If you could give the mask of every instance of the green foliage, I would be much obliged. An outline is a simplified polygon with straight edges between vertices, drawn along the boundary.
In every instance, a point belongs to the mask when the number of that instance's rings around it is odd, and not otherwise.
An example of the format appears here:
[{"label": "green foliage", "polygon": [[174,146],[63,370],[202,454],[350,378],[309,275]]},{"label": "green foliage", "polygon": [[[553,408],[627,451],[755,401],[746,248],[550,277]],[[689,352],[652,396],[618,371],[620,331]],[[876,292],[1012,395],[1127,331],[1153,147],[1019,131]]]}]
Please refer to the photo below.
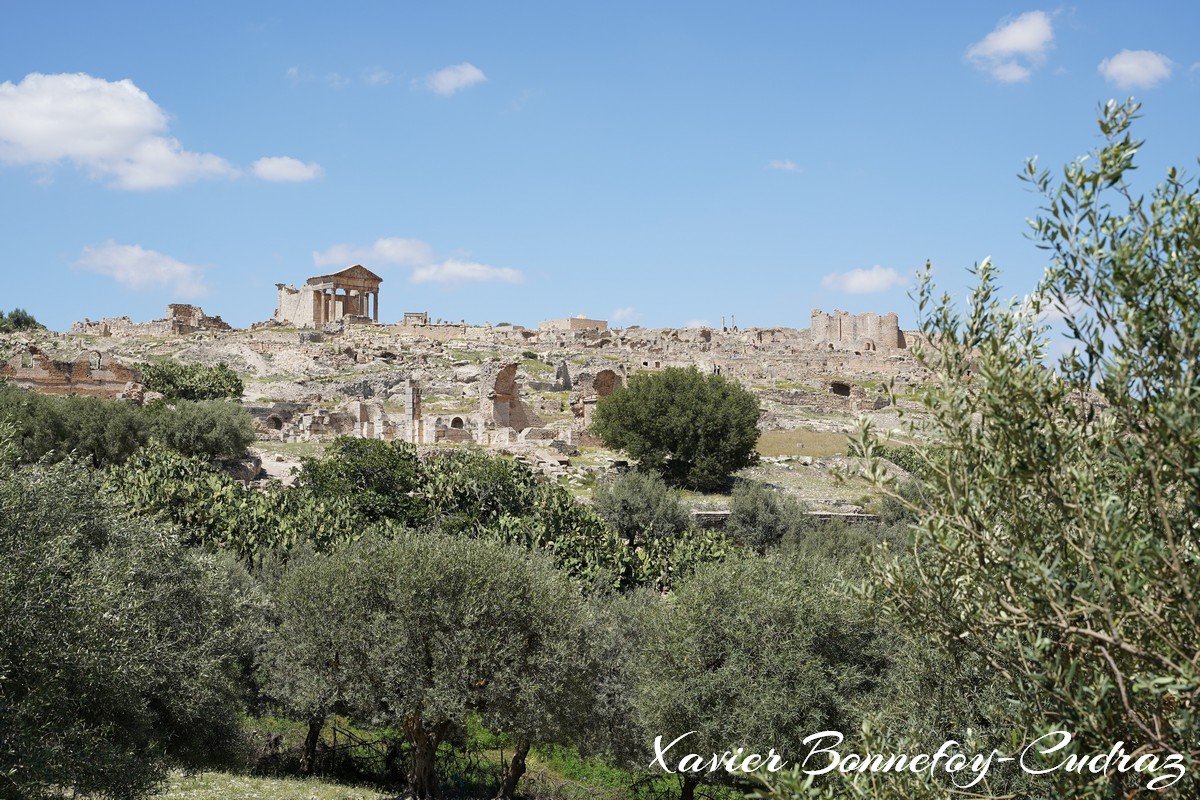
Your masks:
[{"label": "green foliage", "polygon": [[211,367],[198,364],[186,364],[172,360],[139,364],[138,368],[142,376],[142,384],[145,390],[161,393],[167,400],[199,400],[240,399],[244,390],[243,382],[237,374],[223,363]]},{"label": "green foliage", "polygon": [[545,558],[498,544],[443,536],[409,534],[387,540],[370,538],[293,566],[283,578],[277,595],[281,624],[271,644],[272,686],[295,704],[307,707],[341,705],[360,718],[393,725],[403,731],[411,748],[410,788],[419,798],[435,793],[437,748],[474,713],[486,728],[532,741],[561,741],[587,717],[591,699],[586,606],[572,584]]},{"label": "green foliage", "polygon": [[44,395],[26,391],[11,385],[0,384],[0,420],[14,424],[21,462],[31,463],[43,458],[61,459],[72,453],[99,467],[121,463],[153,437],[187,455],[202,455],[208,458],[229,458],[241,455],[254,437],[252,420],[247,412],[239,406],[223,402],[178,403],[175,408],[160,405],[142,409],[127,402],[93,397]]},{"label": "green foliage", "polygon": [[[1116,740],[1159,756],[1182,753],[1191,774],[1174,787],[1183,797],[1195,795],[1200,719],[1200,563],[1196,539],[1200,524],[1200,200],[1194,183],[1185,183],[1175,170],[1146,198],[1127,183],[1139,143],[1128,132],[1138,106],[1108,104],[1099,123],[1107,142],[1091,159],[1069,163],[1058,180],[1030,164],[1026,178],[1045,197],[1044,215],[1033,222],[1034,234],[1055,262],[1026,306],[998,302],[994,269],[986,262],[977,269],[979,282],[962,317],[947,300],[935,301],[927,276],[919,296],[929,347],[921,356],[938,377],[923,398],[942,455],[924,461],[925,508],[904,500],[917,516],[914,547],[922,569],[897,560],[881,578],[887,601],[949,655],[966,644],[1004,681],[1017,702],[990,708],[993,718],[1031,737],[1056,728],[1074,732],[1081,752],[1106,751]],[[1146,775],[1086,775],[1058,772],[1048,777],[1055,797],[1106,797],[1131,792],[1149,779]],[[1044,309],[1057,309],[1073,348],[1052,371],[1045,367],[1050,342],[1035,316]],[[879,445],[866,434],[858,444],[864,456],[879,457]]]},{"label": "green foliage", "polygon": [[0,471],[0,797],[58,797],[65,791],[117,798],[140,796],[153,787],[171,761],[195,766],[218,758],[235,742],[243,701],[239,676],[253,646],[253,615],[258,606],[246,578],[234,565],[184,549],[172,530],[147,521],[131,519],[101,491],[97,474],[69,461]]},{"label": "green foliage", "polygon": [[[855,702],[872,692],[885,665],[875,641],[879,636],[870,608],[861,601],[831,591],[843,578],[829,563],[819,559],[789,559],[748,556],[701,567],[668,598],[649,607],[638,647],[644,654],[638,673],[638,709],[644,729],[662,737],[664,745],[684,733],[695,731],[675,751],[676,765],[682,753],[718,754],[738,745],[747,746],[747,752],[765,753],[768,746],[784,754],[802,752],[801,738],[815,731],[855,729],[860,715]],[[685,798],[699,781],[732,781],[734,776],[719,770],[714,774],[685,777]]]},{"label": "green foliage", "polygon": [[20,308],[16,308],[7,315],[0,310],[0,333],[5,333],[22,331],[44,329],[44,326],[37,322],[33,315]]},{"label": "green foliage", "polygon": [[55,460],[64,458],[73,452],[97,466],[121,462],[147,441],[148,433],[143,416],[137,408],[128,403],[90,397],[42,395],[5,384],[0,384],[0,421],[13,425],[21,462],[31,463],[48,456]]},{"label": "green foliage", "polygon": [[631,547],[662,538],[675,539],[685,533],[691,524],[691,518],[677,491],[670,489],[659,475],[634,470],[626,472],[614,481],[599,485],[595,492],[592,505],[600,515]]},{"label": "green foliage", "polygon": [[283,553],[300,544],[322,550],[360,536],[365,525],[355,512],[352,498],[344,495],[318,496],[303,486],[286,489],[277,486],[263,492],[249,487],[199,457],[188,457],[160,445],[152,445],[137,452],[122,465],[107,470],[106,483],[134,514],[164,517],[180,525],[189,543],[229,551],[248,564],[253,564],[274,553]]},{"label": "green foliage", "polygon": [[187,455],[203,456],[212,459],[231,459],[241,456],[255,439],[254,422],[249,413],[239,405],[223,401],[202,401],[196,402],[180,400],[172,408],[164,405],[153,406],[148,410],[150,435],[168,447]]},{"label": "green foliage", "polygon": [[417,457],[415,446],[399,441],[388,442],[339,436],[319,458],[305,458],[295,483],[319,498],[344,498],[349,501],[354,514],[367,523],[387,518],[412,527],[424,521],[426,510],[417,493],[423,482],[425,469]]},{"label": "green foliage", "polygon": [[733,540],[750,546],[761,552],[782,543],[789,534],[796,535],[812,526],[806,515],[807,509],[802,503],[760,483],[749,481],[736,481],[732,492],[729,517],[726,527],[726,534]]},{"label": "green foliage", "polygon": [[734,471],[754,463],[760,410],[756,396],[720,375],[702,373],[693,367],[686,369],[669,367],[660,371],[634,374],[628,383],[600,401],[593,416],[592,430],[610,447],[626,450],[645,469],[657,472],[673,484],[709,491],[723,486]]}]

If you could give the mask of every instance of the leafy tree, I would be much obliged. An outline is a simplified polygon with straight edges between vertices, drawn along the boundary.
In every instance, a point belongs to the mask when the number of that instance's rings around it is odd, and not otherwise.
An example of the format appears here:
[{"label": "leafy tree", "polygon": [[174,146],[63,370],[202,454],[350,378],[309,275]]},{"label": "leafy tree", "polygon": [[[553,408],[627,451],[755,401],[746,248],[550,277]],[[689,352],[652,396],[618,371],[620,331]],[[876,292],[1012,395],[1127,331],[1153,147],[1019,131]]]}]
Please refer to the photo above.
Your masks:
[{"label": "leafy tree", "polygon": [[[771,747],[781,754],[801,752],[804,736],[820,730],[845,730],[858,726],[855,701],[872,691],[884,664],[874,644],[879,634],[867,605],[829,590],[845,578],[825,560],[748,556],[701,567],[652,611],[639,646],[644,655],[638,673],[637,703],[643,728],[662,739],[662,746],[694,730],[664,761],[673,770],[684,753],[719,754],[739,745],[762,755]],[[700,782],[736,782],[732,774],[720,770],[705,775],[681,774],[683,800],[691,800]]]},{"label": "leafy tree", "polygon": [[592,506],[622,537],[630,548],[645,542],[665,538],[675,538],[683,534],[691,525],[691,517],[681,500],[677,491],[670,489],[659,475],[634,470],[625,473],[614,481],[597,486]]},{"label": "leafy tree", "polygon": [[247,582],[231,564],[184,549],[172,530],[145,520],[133,520],[101,491],[97,474],[71,461],[13,469],[14,448],[0,441],[7,454],[0,459],[0,798],[59,797],[66,791],[120,799],[147,794],[172,762],[196,766],[213,760],[235,743],[243,704],[240,676],[253,646],[252,612],[258,607]]},{"label": "leafy tree", "polygon": [[295,483],[318,497],[346,497],[357,515],[368,522],[389,518],[408,525],[421,524],[426,514],[424,504],[417,494],[422,485],[425,472],[413,445],[399,441],[388,442],[349,437],[338,437],[319,458],[305,458]]},{"label": "leafy tree", "polygon": [[24,331],[29,330],[44,329],[44,326],[37,322],[33,315],[20,308],[16,308],[7,315],[0,310],[0,333]]},{"label": "leafy tree", "polygon": [[142,385],[146,390],[161,393],[168,400],[199,400],[240,399],[244,390],[243,382],[236,372],[223,363],[212,366],[196,364],[186,364],[172,360],[153,363],[145,363],[137,365],[142,377]]},{"label": "leafy tree", "polygon": [[733,472],[753,463],[758,436],[757,423],[760,411],[756,396],[736,383],[716,374],[703,374],[694,367],[685,369],[669,367],[660,371],[634,374],[625,387],[620,388],[598,402],[591,428],[608,446],[625,450],[645,469],[657,472],[672,484],[710,491],[723,486]]},{"label": "leafy tree", "polygon": [[735,483],[730,502],[730,514],[726,528],[727,535],[734,540],[748,545],[760,551],[780,545],[789,534],[796,534],[810,527],[806,508],[802,503],[760,483],[740,480]]},{"label": "leafy tree", "polygon": [[[1105,144],[1091,159],[1071,162],[1057,179],[1030,163],[1025,177],[1045,198],[1044,214],[1033,222],[1034,235],[1055,261],[1026,305],[998,302],[994,268],[986,262],[977,269],[979,283],[963,316],[945,299],[935,300],[927,277],[921,288],[922,327],[932,345],[921,356],[936,376],[923,401],[941,446],[938,459],[925,458],[926,507],[915,505],[914,550],[920,570],[898,560],[881,579],[890,603],[950,655],[967,642],[1019,701],[991,708],[994,717],[1031,736],[1061,728],[1075,733],[1077,752],[1107,751],[1118,740],[1160,760],[1182,754],[1188,774],[1174,786],[1180,796],[1195,796],[1200,718],[1200,560],[1196,552],[1200,518],[1200,203],[1196,187],[1174,170],[1146,198],[1128,183],[1140,143],[1129,133],[1138,105],[1109,103],[1099,118]],[[1135,773],[1083,774],[1059,771],[1048,776],[1055,796],[1121,797],[1149,784],[1152,776]],[[1071,350],[1048,370],[1050,338],[1035,316],[1046,308],[1061,314]],[[879,456],[878,444],[867,434],[858,445],[868,457]]]},{"label": "leafy tree", "polygon": [[33,463],[45,457],[60,459],[73,453],[99,468],[122,463],[153,437],[186,455],[201,455],[209,459],[235,457],[243,454],[254,437],[252,417],[240,406],[224,402],[178,402],[174,408],[165,406],[137,407],[127,402],[96,397],[43,395],[10,385],[0,385],[0,421],[14,425],[22,462]]},{"label": "leafy tree", "polygon": [[255,439],[254,422],[250,414],[239,405],[223,401],[192,401],[180,400],[171,407],[153,407],[149,410],[150,434],[167,446],[186,455],[203,456],[211,460],[241,457]]},{"label": "leafy tree", "polygon": [[294,704],[318,712],[341,706],[362,718],[399,727],[411,747],[409,786],[421,798],[437,794],[437,751],[472,713],[490,730],[513,735],[518,746],[500,792],[510,797],[524,769],[524,759],[532,743],[568,740],[586,717],[592,701],[587,639],[587,610],[576,588],[543,557],[494,543],[428,534],[366,539],[293,566],[281,581],[279,596],[280,628],[270,647],[274,689]]}]

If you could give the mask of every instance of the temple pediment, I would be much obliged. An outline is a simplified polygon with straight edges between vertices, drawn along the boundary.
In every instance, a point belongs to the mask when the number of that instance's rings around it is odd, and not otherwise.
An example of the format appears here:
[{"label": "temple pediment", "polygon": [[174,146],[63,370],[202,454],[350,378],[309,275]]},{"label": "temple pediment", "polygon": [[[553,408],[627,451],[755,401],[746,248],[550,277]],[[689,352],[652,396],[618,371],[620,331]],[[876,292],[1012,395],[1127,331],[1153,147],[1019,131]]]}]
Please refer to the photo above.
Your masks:
[{"label": "temple pediment", "polygon": [[335,273],[308,278],[307,284],[327,283],[335,283],[351,281],[379,284],[383,279],[361,265],[355,265]]}]

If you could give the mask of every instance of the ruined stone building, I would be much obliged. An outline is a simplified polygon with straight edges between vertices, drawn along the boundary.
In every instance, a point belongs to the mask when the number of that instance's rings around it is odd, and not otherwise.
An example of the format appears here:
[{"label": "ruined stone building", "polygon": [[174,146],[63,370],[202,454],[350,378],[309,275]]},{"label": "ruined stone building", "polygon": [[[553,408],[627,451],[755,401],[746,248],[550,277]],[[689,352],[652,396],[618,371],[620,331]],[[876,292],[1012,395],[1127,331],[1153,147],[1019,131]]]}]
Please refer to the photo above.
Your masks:
[{"label": "ruined stone building", "polygon": [[141,379],[140,372],[120,363],[110,354],[93,351],[82,352],[72,361],[55,361],[36,347],[29,347],[26,351],[15,355],[0,367],[0,380],[7,379],[20,388],[47,394],[73,394],[117,399],[135,390]]},{"label": "ruined stone building", "polygon": [[184,335],[201,331],[208,332],[229,331],[234,329],[218,316],[207,316],[201,307],[185,304],[168,304],[166,308],[166,316],[162,319],[141,323],[135,323],[127,316],[109,317],[96,321],[86,319],[73,323],[70,333],[76,334],[106,336],[137,335],[161,336],[166,335]]},{"label": "ruined stone building", "polygon": [[590,319],[581,315],[570,317],[564,319],[546,320],[539,322],[538,329],[544,331],[600,331],[607,330],[608,326],[607,321]]},{"label": "ruined stone building", "polygon": [[278,291],[278,304],[274,316],[274,321],[297,327],[314,327],[341,320],[369,322],[379,322],[378,297],[382,278],[360,265],[355,265],[332,274],[311,277],[299,288],[284,284],[276,284]]},{"label": "ruined stone building", "polygon": [[845,311],[835,310],[833,314],[827,314],[815,308],[811,313],[810,342],[819,349],[866,352],[903,350],[907,348],[905,334],[899,329],[897,313],[892,312],[881,315],[874,313],[851,314]]}]

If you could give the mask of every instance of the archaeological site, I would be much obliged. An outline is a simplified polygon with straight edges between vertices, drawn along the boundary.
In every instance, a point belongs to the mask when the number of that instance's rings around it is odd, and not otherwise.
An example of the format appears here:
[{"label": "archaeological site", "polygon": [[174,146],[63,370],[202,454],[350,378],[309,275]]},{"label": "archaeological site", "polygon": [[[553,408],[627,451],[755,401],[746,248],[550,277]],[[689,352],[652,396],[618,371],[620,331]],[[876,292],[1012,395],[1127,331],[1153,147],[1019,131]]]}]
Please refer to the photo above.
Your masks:
[{"label": "archaeological site", "polygon": [[[793,470],[821,468],[859,413],[874,415],[885,427],[895,424],[893,400],[923,377],[911,350],[919,334],[901,329],[897,313],[811,312],[808,327],[737,327],[733,314],[718,327],[674,329],[623,328],[581,315],[541,321],[535,328],[432,319],[426,311],[380,313],[381,277],[357,263],[334,273],[310,277],[299,286],[277,283],[277,305],[268,319],[239,330],[196,306],[171,304],[162,319],[137,323],[125,317],[77,321],[68,332],[7,337],[0,377],[33,391],[135,399],[141,396],[135,364],[164,357],[186,363],[225,364],[244,377],[244,404],[254,417],[267,468],[282,478],[296,459],[290,451],[342,436],[405,441],[420,446],[473,445],[519,456],[545,472],[574,481],[619,460],[618,454],[604,453],[588,430],[596,403],[638,372],[690,366],[730,378],[756,393],[763,411],[759,423],[764,439],[782,441],[780,452],[763,459]],[[811,498],[833,509],[854,506],[831,487],[827,496]]]}]

